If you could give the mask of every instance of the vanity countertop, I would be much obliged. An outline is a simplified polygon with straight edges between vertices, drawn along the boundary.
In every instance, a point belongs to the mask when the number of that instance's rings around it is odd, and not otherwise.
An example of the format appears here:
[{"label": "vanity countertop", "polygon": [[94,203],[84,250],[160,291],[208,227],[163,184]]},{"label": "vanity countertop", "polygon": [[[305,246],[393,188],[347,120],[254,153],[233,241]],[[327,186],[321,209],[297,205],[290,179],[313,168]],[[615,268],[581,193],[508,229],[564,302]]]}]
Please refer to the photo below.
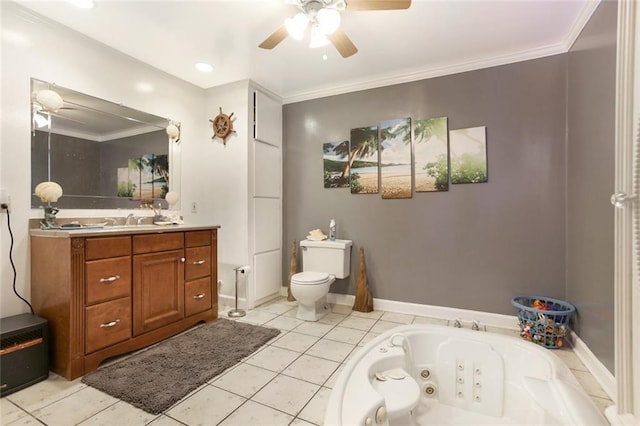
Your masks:
[{"label": "vanity countertop", "polygon": [[30,229],[30,236],[57,238],[84,237],[139,234],[146,234],[185,231],[201,230],[221,227],[217,225],[175,224],[167,225],[160,225],[146,224],[144,225],[112,226],[96,227],[88,227],[61,229],[52,229],[44,230],[37,228]]}]

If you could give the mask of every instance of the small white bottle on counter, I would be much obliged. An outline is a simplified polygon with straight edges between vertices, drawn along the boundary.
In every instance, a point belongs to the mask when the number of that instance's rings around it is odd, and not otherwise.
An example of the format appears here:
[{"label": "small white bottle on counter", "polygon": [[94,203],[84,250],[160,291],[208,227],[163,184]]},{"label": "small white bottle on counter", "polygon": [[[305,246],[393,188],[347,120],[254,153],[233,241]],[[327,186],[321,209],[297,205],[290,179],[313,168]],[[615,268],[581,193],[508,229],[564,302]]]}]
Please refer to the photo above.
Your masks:
[{"label": "small white bottle on counter", "polygon": [[331,241],[335,241],[336,237],[336,224],[334,219],[331,219],[329,227],[329,238]]}]

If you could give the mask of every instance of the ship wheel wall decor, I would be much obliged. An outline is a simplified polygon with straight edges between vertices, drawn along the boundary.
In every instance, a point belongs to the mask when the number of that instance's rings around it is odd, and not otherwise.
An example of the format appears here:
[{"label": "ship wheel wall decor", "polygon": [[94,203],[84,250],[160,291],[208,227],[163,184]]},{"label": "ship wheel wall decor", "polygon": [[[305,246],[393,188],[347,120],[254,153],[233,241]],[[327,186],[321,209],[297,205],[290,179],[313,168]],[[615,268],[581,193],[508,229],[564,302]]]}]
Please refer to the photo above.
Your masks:
[{"label": "ship wheel wall decor", "polygon": [[226,139],[231,133],[235,133],[233,126],[232,119],[234,112],[229,115],[224,114],[220,106],[218,115],[209,121],[212,123],[213,129],[213,134],[212,139],[218,137],[222,139],[225,146],[226,144]]}]

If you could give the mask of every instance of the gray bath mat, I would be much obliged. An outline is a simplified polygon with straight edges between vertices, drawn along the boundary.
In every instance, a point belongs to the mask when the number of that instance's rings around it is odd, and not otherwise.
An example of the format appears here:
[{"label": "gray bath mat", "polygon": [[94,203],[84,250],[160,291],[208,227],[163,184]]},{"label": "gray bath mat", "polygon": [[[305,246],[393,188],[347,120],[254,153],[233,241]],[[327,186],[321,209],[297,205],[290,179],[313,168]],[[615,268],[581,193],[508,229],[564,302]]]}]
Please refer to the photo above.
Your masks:
[{"label": "gray bath mat", "polygon": [[81,381],[152,414],[161,413],[190,392],[252,353],[268,341],[279,334],[280,330],[268,328],[222,319],[218,319],[160,343],[155,346],[129,357],[105,366],[83,377]]}]

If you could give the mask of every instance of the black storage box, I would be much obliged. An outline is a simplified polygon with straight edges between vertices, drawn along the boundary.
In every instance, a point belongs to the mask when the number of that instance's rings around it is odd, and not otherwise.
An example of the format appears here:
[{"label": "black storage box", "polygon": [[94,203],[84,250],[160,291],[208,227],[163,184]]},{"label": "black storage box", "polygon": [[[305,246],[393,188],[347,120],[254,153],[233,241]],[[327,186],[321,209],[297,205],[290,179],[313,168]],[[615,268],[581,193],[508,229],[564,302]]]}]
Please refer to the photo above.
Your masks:
[{"label": "black storage box", "polygon": [[1,335],[0,352],[0,396],[4,396],[27,387],[33,384],[48,378],[49,372],[49,341],[47,320],[32,314],[22,314],[0,319],[0,331]]}]

